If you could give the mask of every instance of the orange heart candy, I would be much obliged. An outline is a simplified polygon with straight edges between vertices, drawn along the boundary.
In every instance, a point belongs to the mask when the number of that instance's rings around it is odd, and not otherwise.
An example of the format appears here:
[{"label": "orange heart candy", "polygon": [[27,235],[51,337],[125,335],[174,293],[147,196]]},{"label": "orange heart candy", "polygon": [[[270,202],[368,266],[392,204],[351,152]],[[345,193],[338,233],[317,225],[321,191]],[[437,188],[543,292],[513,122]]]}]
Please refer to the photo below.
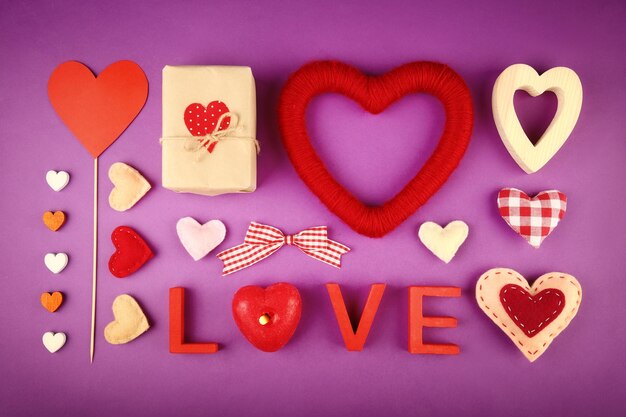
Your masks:
[{"label": "orange heart candy", "polygon": [[54,291],[56,292],[50,293],[46,292],[42,293],[40,298],[42,306],[50,312],[55,312],[61,305],[63,301],[63,296],[61,292]]},{"label": "orange heart candy", "polygon": [[47,210],[43,215],[43,219],[44,223],[50,230],[55,231],[61,228],[65,221],[66,217],[64,212],[60,211],[56,211],[53,213]]}]

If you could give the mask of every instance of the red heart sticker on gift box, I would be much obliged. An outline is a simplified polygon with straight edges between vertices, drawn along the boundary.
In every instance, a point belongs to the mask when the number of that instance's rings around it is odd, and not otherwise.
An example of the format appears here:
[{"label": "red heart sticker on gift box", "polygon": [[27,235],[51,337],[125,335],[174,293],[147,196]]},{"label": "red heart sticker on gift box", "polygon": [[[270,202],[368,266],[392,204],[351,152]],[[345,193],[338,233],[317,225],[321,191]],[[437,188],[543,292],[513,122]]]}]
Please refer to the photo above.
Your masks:
[{"label": "red heart sticker on gift box", "polygon": [[278,283],[265,288],[254,286],[246,286],[239,289],[233,297],[232,308],[234,319],[240,330],[249,342],[262,351],[273,352],[283,347],[292,337],[298,325],[301,315],[301,297],[296,287],[287,283]]},{"label": "red heart sticker on gift box", "polygon": [[122,278],[129,276],[137,270],[153,257],[153,253],[150,248],[141,236],[131,228],[126,226],[119,226],[113,232],[111,238],[116,250],[111,257],[109,261],[109,270],[115,277]]},{"label": "red heart sticker on gift box", "polygon": [[[221,101],[212,101],[205,107],[199,103],[192,103],[184,110],[184,121],[187,128],[193,136],[204,136],[213,133],[216,129],[216,125],[222,115],[229,112],[227,105]],[[230,117],[224,117],[221,122],[218,131],[228,129],[230,122]],[[205,142],[208,152],[212,152],[217,142]]]},{"label": "red heart sticker on gift box", "polygon": [[[404,221],[437,192],[457,166],[464,154],[470,138],[473,125],[473,111],[470,92],[462,78],[446,65],[428,62],[409,63],[378,77],[367,76],[351,66],[338,62],[314,62],[303,67],[290,77],[281,94],[279,105],[279,122],[283,143],[291,161],[302,180],[330,211],[334,213],[358,233],[371,237],[381,237],[395,228]],[[308,135],[305,114],[307,108],[314,97],[325,93],[340,93],[357,102],[370,113],[377,114],[407,94],[424,93],[433,95],[443,103],[446,114],[446,124],[438,146],[424,165],[399,193],[381,206],[369,206],[360,201],[342,186],[331,174],[315,150]]]}]

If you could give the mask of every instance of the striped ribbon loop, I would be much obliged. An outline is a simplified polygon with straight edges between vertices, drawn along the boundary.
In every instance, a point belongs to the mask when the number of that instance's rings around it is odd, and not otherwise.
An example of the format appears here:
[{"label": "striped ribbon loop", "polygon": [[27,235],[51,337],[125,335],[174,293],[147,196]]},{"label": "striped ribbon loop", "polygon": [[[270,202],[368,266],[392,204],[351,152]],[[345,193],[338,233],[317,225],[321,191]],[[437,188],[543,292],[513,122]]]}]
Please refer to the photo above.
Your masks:
[{"label": "striped ribbon loop", "polygon": [[350,248],[338,242],[328,239],[327,226],[320,226],[308,228],[294,235],[286,235],[280,230],[274,227],[255,222],[251,222],[244,239],[244,243],[223,251],[216,255],[224,264],[223,272],[224,276],[250,266],[268,257],[281,248],[284,244],[295,246],[309,256],[337,268],[341,268],[341,256],[350,251]]}]

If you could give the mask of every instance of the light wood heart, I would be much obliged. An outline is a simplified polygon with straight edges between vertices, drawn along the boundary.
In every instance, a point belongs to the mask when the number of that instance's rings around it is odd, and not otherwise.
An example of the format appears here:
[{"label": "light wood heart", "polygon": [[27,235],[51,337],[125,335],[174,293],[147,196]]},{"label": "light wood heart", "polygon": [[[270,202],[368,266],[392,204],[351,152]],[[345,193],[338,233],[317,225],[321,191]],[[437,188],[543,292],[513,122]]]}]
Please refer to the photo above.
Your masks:
[{"label": "light wood heart", "polygon": [[421,225],[419,229],[418,235],[421,241],[433,254],[446,263],[449,263],[455,255],[459,248],[467,238],[469,231],[467,224],[462,221],[458,220],[450,223],[444,228],[433,222],[426,222]]},{"label": "light wood heart", "polygon": [[50,353],[54,353],[61,349],[65,344],[67,339],[66,335],[62,332],[55,333],[51,331],[44,333],[42,337],[42,341],[44,346]]},{"label": "light wood heart", "polygon": [[49,253],[44,256],[44,262],[46,266],[49,270],[55,274],[59,273],[65,269],[69,261],[69,258],[67,254],[63,253],[53,254],[55,253]]},{"label": "light wood heart", "polygon": [[125,211],[133,207],[152,187],[145,178],[134,168],[122,162],[117,162],[111,165],[108,174],[109,178],[114,185],[109,197],[109,203],[112,208],[117,211]]},{"label": "light wood heart", "polygon": [[[543,167],[559,150],[568,138],[577,122],[582,105],[582,86],[579,78],[573,70],[565,67],[556,67],[547,71],[540,76],[532,67],[524,64],[514,64],[505,69],[498,77],[493,88],[492,101],[493,117],[500,136],[509,153],[521,168],[527,173],[534,173]],[[552,121],[544,133],[535,145],[530,141],[523,129],[514,108],[514,93],[518,90],[524,90],[534,97],[542,94],[547,91],[551,91],[557,96],[558,104],[556,113]]]},{"label": "light wood heart", "polygon": [[51,188],[56,192],[58,192],[65,188],[69,182],[70,178],[69,174],[64,171],[59,171],[49,170],[46,175],[46,181]]},{"label": "light wood heart", "polygon": [[[569,274],[553,272],[542,275],[531,286],[518,272],[507,268],[495,268],[484,273],[476,283],[476,298],[479,306],[488,317],[501,328],[530,362],[534,361],[544,353],[554,339],[566,328],[577,313],[582,297],[582,290],[577,280]],[[553,297],[553,304],[545,305],[548,297]],[[517,295],[517,300],[513,300],[513,295]],[[528,328],[531,321],[533,328]]]},{"label": "light wood heart", "polygon": [[128,294],[123,294],[116,297],[112,305],[114,320],[107,325],[104,330],[104,336],[107,341],[112,344],[122,344],[130,342],[148,330],[150,326],[146,317],[136,300]]}]

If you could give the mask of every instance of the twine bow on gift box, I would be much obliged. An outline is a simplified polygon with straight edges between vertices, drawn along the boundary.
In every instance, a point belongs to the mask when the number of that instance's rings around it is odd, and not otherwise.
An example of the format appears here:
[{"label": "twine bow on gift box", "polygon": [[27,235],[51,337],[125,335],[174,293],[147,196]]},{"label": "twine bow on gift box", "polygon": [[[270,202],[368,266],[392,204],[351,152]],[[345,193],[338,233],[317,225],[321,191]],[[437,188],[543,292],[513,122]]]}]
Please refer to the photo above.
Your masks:
[{"label": "twine bow on gift box", "polygon": [[[221,115],[215,125],[213,132],[202,136],[180,137],[175,137],[161,138],[161,142],[168,140],[185,140],[184,145],[185,150],[196,154],[195,161],[199,162],[205,157],[207,153],[212,153],[217,144],[224,140],[246,140],[253,141],[255,145],[257,154],[260,153],[260,146],[258,140],[252,137],[238,136],[234,134],[241,132],[242,128],[239,122],[239,118],[236,113],[226,112]],[[220,130],[222,123],[226,118],[230,118],[230,122],[228,122],[228,128]]]},{"label": "twine bow on gift box", "polygon": [[327,226],[320,226],[308,228],[294,235],[286,235],[277,228],[255,222],[251,222],[244,239],[244,243],[221,252],[216,255],[224,264],[223,275],[227,275],[252,265],[268,257],[280,249],[285,244],[295,246],[308,256],[340,269],[342,255],[350,251],[350,248],[338,242],[328,239]]}]

